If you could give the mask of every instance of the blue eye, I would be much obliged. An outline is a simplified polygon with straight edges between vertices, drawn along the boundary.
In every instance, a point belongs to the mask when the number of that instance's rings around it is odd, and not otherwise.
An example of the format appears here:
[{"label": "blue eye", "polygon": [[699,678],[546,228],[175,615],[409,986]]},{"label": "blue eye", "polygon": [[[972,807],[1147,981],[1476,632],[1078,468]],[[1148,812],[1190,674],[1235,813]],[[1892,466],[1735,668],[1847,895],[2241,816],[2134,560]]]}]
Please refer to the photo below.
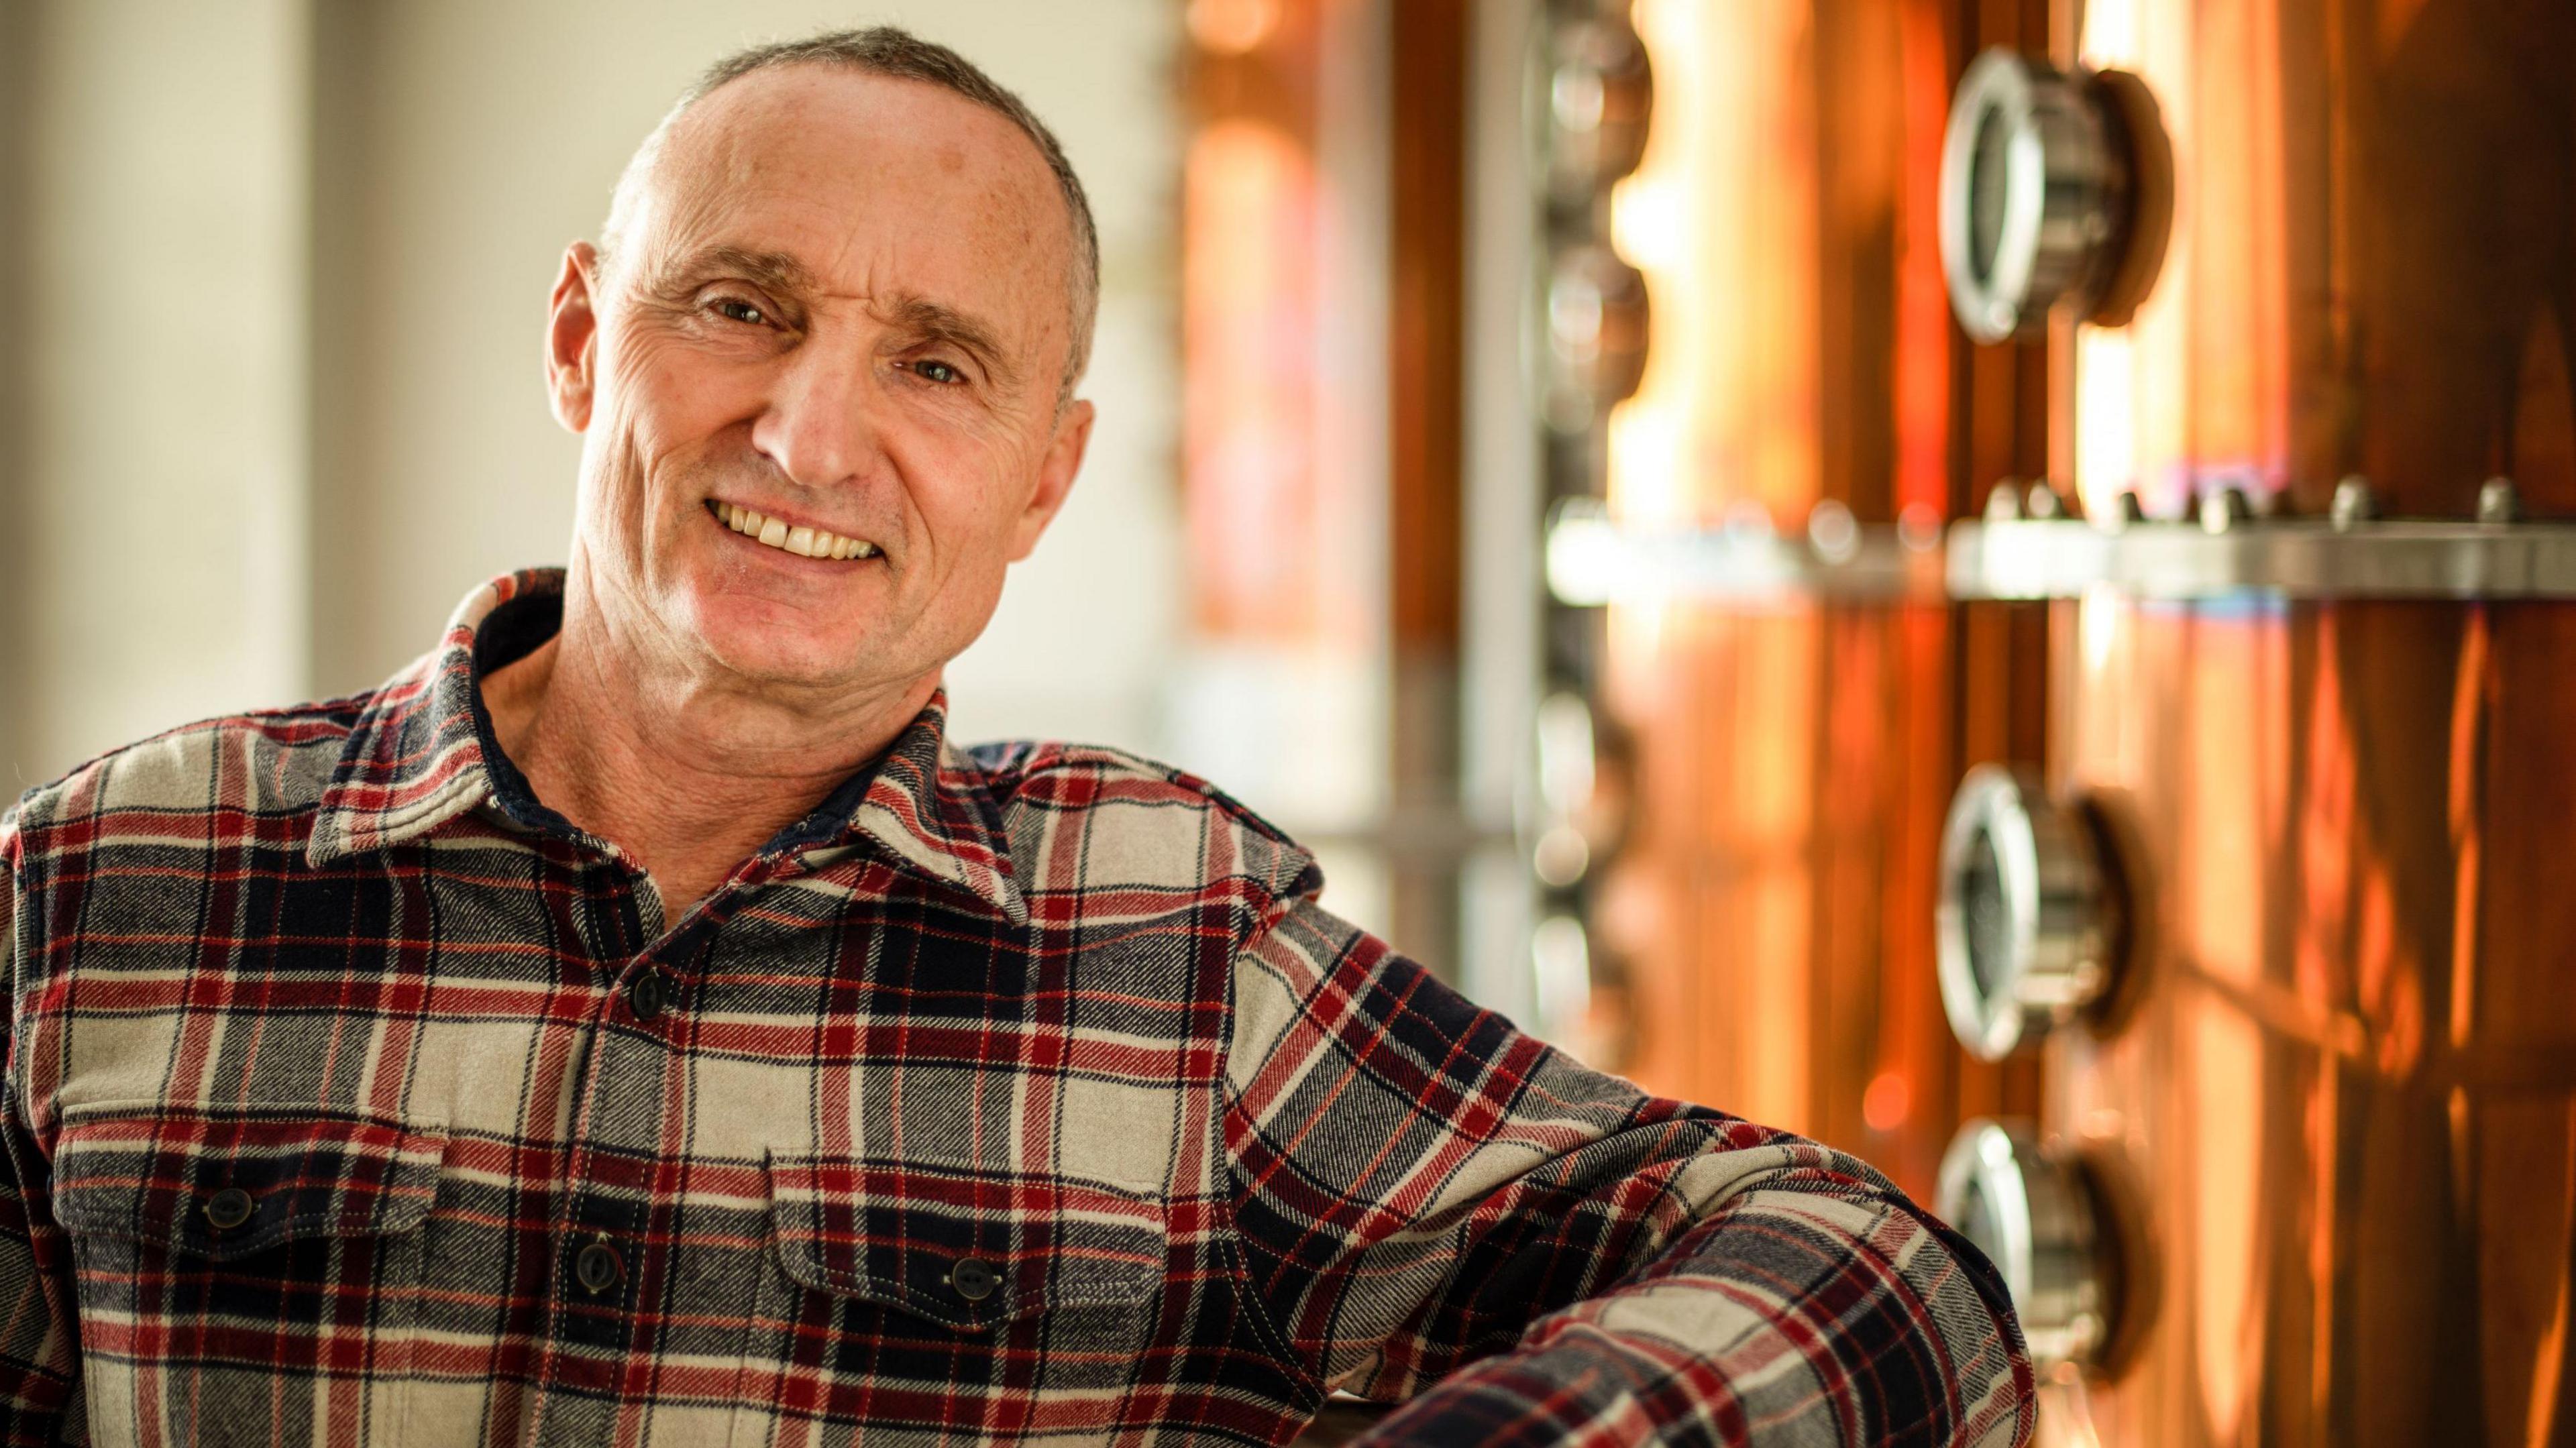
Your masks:
[{"label": "blue eye", "polygon": [[953,365],[945,362],[930,360],[910,364],[912,370],[926,380],[945,385],[963,382],[965,378],[963,372]]},{"label": "blue eye", "polygon": [[718,300],[712,304],[715,311],[729,319],[751,325],[766,325],[769,319],[764,311],[754,304],[738,299],[727,298]]}]

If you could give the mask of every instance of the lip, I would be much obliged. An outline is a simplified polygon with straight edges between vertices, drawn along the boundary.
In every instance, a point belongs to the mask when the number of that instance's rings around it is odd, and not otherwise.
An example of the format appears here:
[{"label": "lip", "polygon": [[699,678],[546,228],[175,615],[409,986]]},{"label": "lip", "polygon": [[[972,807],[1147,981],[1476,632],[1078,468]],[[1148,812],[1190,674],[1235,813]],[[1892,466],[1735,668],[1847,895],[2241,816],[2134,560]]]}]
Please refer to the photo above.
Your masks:
[{"label": "lip", "polygon": [[[875,539],[857,531],[820,522],[811,517],[728,498],[710,496],[701,500],[701,511],[720,531],[744,544],[792,562],[838,567],[853,563],[884,561],[885,547]],[[718,515],[719,504],[760,513],[764,519],[783,522],[791,529],[803,527],[869,543],[876,551],[867,557],[844,559],[810,558],[760,543],[757,539],[737,532]]]}]

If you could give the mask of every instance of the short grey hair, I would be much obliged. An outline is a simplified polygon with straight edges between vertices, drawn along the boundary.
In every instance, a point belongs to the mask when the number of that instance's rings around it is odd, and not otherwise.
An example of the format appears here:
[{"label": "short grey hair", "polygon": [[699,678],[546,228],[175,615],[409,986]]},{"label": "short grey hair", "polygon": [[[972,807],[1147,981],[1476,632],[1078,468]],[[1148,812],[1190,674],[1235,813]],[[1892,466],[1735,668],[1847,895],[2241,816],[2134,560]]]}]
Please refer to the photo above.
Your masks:
[{"label": "short grey hair", "polygon": [[1099,251],[1096,227],[1084,189],[1056,136],[1020,98],[955,50],[922,39],[896,26],[882,26],[828,32],[801,40],[768,43],[740,50],[716,62],[679,99],[638,149],[618,181],[599,245],[604,255],[616,253],[631,212],[633,191],[681,117],[710,93],[743,76],[781,66],[804,64],[831,66],[863,74],[934,84],[1005,117],[1036,145],[1058,186],[1068,214],[1074,253],[1068,284],[1070,346],[1058,402],[1068,401],[1086,367],[1093,337],[1099,294]]}]

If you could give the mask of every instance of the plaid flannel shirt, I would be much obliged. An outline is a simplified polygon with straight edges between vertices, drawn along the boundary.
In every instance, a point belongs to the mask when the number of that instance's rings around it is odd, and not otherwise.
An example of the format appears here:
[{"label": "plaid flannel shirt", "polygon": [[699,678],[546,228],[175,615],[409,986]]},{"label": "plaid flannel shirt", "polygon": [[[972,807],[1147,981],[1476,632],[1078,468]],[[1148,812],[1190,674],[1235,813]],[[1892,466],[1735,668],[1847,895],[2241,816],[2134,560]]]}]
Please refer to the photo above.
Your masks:
[{"label": "plaid flannel shirt", "polygon": [[1377,940],[1319,908],[1313,861],[1255,815],[1193,778],[1112,750],[1020,744],[951,749],[936,701],[886,753],[675,921],[633,863],[544,807],[496,746],[475,680],[559,625],[558,572],[502,577],[466,601],[437,651],[367,695],[194,725],[111,754],[28,796],[1,830],[0,957],[9,991],[0,1215],[0,1442],[135,1444],[899,1444],[1285,1441],[1334,1387],[1411,1403],[1375,1432],[1412,1442],[2020,1443],[2031,1430],[2031,1374],[2001,1288],[1977,1254],[1851,1157],[1593,1072],[1469,1004]]}]

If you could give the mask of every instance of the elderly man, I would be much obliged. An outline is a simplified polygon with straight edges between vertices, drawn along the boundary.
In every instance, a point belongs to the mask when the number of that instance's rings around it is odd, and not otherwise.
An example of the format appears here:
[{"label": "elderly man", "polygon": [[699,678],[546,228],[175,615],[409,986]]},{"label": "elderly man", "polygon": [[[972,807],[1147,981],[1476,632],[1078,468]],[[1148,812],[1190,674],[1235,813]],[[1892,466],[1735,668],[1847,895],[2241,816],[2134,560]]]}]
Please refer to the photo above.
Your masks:
[{"label": "elderly man", "polygon": [[1318,903],[1312,859],[1202,781],[1109,749],[946,743],[939,680],[1068,495],[1093,419],[1077,399],[1097,285],[1088,207],[1054,138],[1018,101],[950,51],[877,29],[748,52],[719,65],[642,147],[599,242],[566,254],[544,336],[553,409],[585,442],[569,568],[504,576],[466,600],[434,652],[369,694],[191,726],[113,754],[27,796],[0,835],[9,1006],[0,1220],[0,1443],[669,1444],[1285,1441],[1334,1388],[1409,1404],[1374,1429],[1384,1442],[2017,1443],[2029,1433],[2031,1372],[1991,1269],[1864,1165],[1827,1149],[1592,1072],[1474,1008]]}]

